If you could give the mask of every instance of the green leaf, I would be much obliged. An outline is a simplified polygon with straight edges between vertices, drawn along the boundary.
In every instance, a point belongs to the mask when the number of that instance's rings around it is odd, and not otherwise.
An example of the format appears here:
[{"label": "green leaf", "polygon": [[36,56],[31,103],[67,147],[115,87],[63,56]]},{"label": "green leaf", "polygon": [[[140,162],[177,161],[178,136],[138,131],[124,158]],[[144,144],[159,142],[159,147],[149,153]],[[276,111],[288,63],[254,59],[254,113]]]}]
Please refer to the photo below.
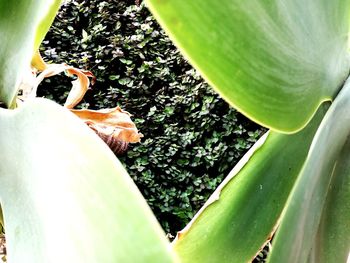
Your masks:
[{"label": "green leaf", "polygon": [[168,244],[162,231],[142,196],[120,163],[104,143],[80,120],[67,110],[52,102],[42,99],[36,99],[13,111],[0,109],[0,193],[5,222],[8,256],[9,262],[121,262],[174,262],[168,250]]},{"label": "green leaf", "polygon": [[[29,69],[31,59],[35,51],[38,47],[48,28],[50,23],[52,22],[53,16],[59,5],[59,1],[55,0],[20,0],[16,1],[0,0],[0,33],[1,37],[0,48],[0,102],[4,103],[9,107],[14,107],[15,103],[15,97],[24,72]],[[44,17],[51,17],[51,20],[46,21]]]},{"label": "green leaf", "polygon": [[50,0],[47,4],[47,8],[43,14],[42,18],[41,18],[39,26],[38,26],[35,39],[34,50],[35,51],[38,49],[45,36],[54,20],[54,19],[62,1],[63,0]]},{"label": "green leaf", "polygon": [[192,221],[178,236],[174,243],[174,249],[183,262],[201,262],[205,263],[246,262],[251,261],[262,246],[273,232],[289,194],[306,158],[313,137],[326,110],[327,106],[323,105],[308,126],[300,132],[292,135],[288,135],[271,132],[265,134],[243,158],[214,193],[205,205]]},{"label": "green leaf", "polygon": [[331,183],[329,189],[326,202],[318,231],[310,257],[309,262],[322,263],[330,263],[349,262],[348,259],[350,251],[350,171],[350,140],[347,140],[340,155],[340,157],[333,176],[334,178]]},{"label": "green leaf", "polygon": [[148,0],[149,7],[160,23],[194,66],[198,69],[210,84],[232,105],[254,121],[275,130],[289,133],[302,129],[311,118],[322,101],[332,99],[348,75],[349,61],[347,47],[350,0],[335,0],[331,1],[321,0],[223,0],[219,1],[207,0],[196,1],[170,0]]},{"label": "green leaf", "polygon": [[[349,151],[350,117],[350,105],[349,101],[350,91],[350,82],[348,81],[331,106],[323,120],[315,136],[307,159],[300,175],[287,202],[287,207],[282,217],[281,225],[273,244],[272,251],[269,262],[283,263],[306,262],[310,254],[312,247],[318,246],[318,242],[325,244],[323,240],[318,240],[316,237],[323,213],[323,220],[320,231],[320,239],[329,238],[330,239],[327,243],[337,240],[333,248],[328,249],[320,246],[317,250],[324,249],[334,252],[335,248],[339,249],[337,258],[344,256],[344,253],[349,253],[349,234],[345,237],[341,235],[336,236],[337,233],[349,233],[349,224],[350,220],[349,207],[349,200],[344,200],[349,194],[349,186],[345,185],[340,188],[339,181],[347,182],[350,176],[348,164]],[[344,202],[330,207],[329,201],[333,200],[338,196],[342,197],[335,202]],[[325,225],[330,218],[335,221],[330,225]],[[346,214],[341,215],[335,214],[336,211],[342,211]],[[335,258],[328,262],[347,262],[345,261],[337,261]],[[333,187],[339,188],[340,192],[334,191]],[[343,241],[347,241],[346,244],[338,245]],[[337,232],[332,233],[330,229],[334,229]]]}]

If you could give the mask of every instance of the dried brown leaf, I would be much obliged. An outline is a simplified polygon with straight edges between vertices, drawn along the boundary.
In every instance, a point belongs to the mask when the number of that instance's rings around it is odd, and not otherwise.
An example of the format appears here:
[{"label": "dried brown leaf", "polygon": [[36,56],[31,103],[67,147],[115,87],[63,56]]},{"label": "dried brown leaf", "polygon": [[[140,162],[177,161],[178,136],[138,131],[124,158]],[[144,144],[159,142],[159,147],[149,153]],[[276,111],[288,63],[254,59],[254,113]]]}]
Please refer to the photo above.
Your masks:
[{"label": "dried brown leaf", "polygon": [[31,97],[36,97],[37,89],[39,85],[45,78],[53,76],[61,73],[66,71],[68,75],[76,75],[77,79],[72,82],[72,88],[68,96],[64,106],[68,108],[72,108],[78,104],[82,99],[89,87],[90,83],[89,77],[92,78],[91,84],[94,84],[95,80],[95,76],[89,71],[80,70],[70,66],[66,64],[50,64],[46,66],[45,70],[40,73],[36,78],[33,84],[33,89],[31,93]]},{"label": "dried brown leaf", "polygon": [[[140,141],[140,138],[144,136],[140,133],[139,133],[135,125],[132,121],[128,112],[124,111],[119,107],[111,109],[96,110],[72,110],[82,99],[89,87],[91,77],[91,85],[93,85],[96,79],[94,75],[89,71],[80,70],[65,64],[45,64],[38,50],[33,57],[32,64],[34,79],[29,85],[25,86],[26,97],[36,97],[37,86],[42,82],[44,78],[53,76],[65,71],[68,76],[74,75],[77,76],[77,80],[72,81],[72,88],[65,102],[64,106],[69,109],[80,118],[93,130],[97,133],[116,154],[120,154],[126,151],[128,143],[135,143]],[[37,71],[42,71],[36,78],[35,77]]]},{"label": "dried brown leaf", "polygon": [[117,140],[133,143],[139,142],[143,135],[139,133],[135,125],[132,121],[128,112],[124,111],[119,107],[111,109],[96,110],[70,110],[81,119],[101,137],[110,138]]},{"label": "dried brown leaf", "polygon": [[93,85],[95,81],[95,76],[89,71],[85,71],[70,67],[66,69],[68,74],[71,75],[76,75],[77,79],[73,81],[72,82],[72,88],[68,96],[64,105],[66,107],[70,109],[74,108],[82,99],[87,91],[89,87],[90,83],[89,77],[93,78],[92,79],[91,84]]}]

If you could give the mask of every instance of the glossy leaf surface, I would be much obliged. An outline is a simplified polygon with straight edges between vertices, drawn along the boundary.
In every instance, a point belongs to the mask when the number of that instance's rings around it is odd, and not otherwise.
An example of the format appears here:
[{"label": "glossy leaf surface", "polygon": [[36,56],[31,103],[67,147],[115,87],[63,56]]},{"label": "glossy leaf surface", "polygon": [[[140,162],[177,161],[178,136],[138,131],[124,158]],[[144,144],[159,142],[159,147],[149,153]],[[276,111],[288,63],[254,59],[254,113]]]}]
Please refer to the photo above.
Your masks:
[{"label": "glossy leaf surface", "polygon": [[100,262],[173,262],[165,236],[142,196],[117,159],[104,143],[78,118],[67,110],[52,102],[42,99],[36,99],[23,105],[20,109],[11,111],[0,109],[0,195],[5,221],[8,255],[8,262],[46,263],[51,262],[89,262],[93,263]]},{"label": "glossy leaf surface", "polygon": [[[349,254],[349,243],[345,244],[339,244],[339,242],[345,241],[349,242],[349,236],[341,236],[349,232],[349,224],[350,220],[349,207],[349,201],[345,200],[349,193],[349,187],[346,182],[349,180],[349,171],[347,158],[349,158],[349,144],[348,140],[350,132],[350,105],[349,101],[350,91],[350,83],[348,80],[344,87],[328,111],[321,124],[315,136],[307,159],[304,167],[288,200],[286,210],[282,218],[281,224],[273,244],[271,256],[268,262],[275,263],[286,262],[284,263],[305,262],[308,260],[314,241],[316,242],[314,246],[321,242],[325,244],[335,241],[334,247],[330,249],[322,247],[318,249],[325,249],[334,253],[338,249],[338,255]],[[322,222],[321,236],[319,241],[316,236],[322,217],[326,220],[332,219],[333,223],[326,225]],[[335,200],[337,204],[327,204],[327,199],[334,200],[338,195],[340,199]],[[341,186],[338,182],[343,182],[347,184]],[[329,261],[342,263],[347,261]],[[334,187],[338,188],[339,192],[332,188]],[[338,214],[337,211],[342,211],[343,214]],[[324,239],[330,239],[325,243]]]},{"label": "glossy leaf surface", "polygon": [[[58,8],[59,4],[57,0],[20,0],[14,1],[0,0],[0,89],[0,102],[4,103],[8,106],[14,106],[14,99],[23,74],[30,66],[30,62],[35,50],[35,44],[38,49],[38,45],[48,29]],[[46,21],[47,17],[50,20]]]},{"label": "glossy leaf surface", "polygon": [[202,210],[196,215],[194,220],[181,232],[173,244],[173,248],[178,254],[183,262],[204,263],[247,262],[253,259],[257,252],[261,248],[273,231],[276,225],[289,194],[306,158],[312,139],[323,116],[328,106],[324,105],[305,129],[296,134],[288,135],[271,132],[262,137],[237,165],[230,174],[214,193]]},{"label": "glossy leaf surface", "polygon": [[198,69],[210,84],[232,105],[253,120],[274,130],[291,133],[301,129],[311,118],[322,101],[332,99],[342,85],[349,71],[349,59],[347,51],[350,0],[224,0],[220,1],[206,0],[197,1],[169,0],[148,0],[148,5],[160,23],[194,66]]}]

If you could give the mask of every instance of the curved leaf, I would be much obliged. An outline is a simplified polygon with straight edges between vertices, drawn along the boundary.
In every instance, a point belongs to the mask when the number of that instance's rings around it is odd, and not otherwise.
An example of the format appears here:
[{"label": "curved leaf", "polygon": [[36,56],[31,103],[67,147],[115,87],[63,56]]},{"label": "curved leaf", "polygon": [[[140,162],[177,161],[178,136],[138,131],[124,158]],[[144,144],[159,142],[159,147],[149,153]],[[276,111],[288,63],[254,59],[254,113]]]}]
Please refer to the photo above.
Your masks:
[{"label": "curved leaf", "polygon": [[36,50],[34,54],[31,61],[31,67],[39,71],[45,71],[43,70],[47,69],[47,65],[45,61],[43,59],[41,55],[39,50]]},{"label": "curved leaf", "polygon": [[[37,76],[35,80],[32,84],[33,88],[31,95],[31,97],[36,97],[39,84],[46,78],[53,76],[62,72],[66,72],[69,77],[74,75],[78,78],[72,82],[72,88],[69,93],[64,106],[71,109],[75,107],[81,101],[88,89],[91,83],[92,86],[95,82],[96,78],[90,71],[82,70],[75,68],[64,63],[62,64],[41,64],[42,61],[40,62],[41,57],[39,53],[35,54],[32,60],[32,66],[38,66],[42,68],[45,66],[44,70]],[[90,82],[89,77],[93,80]]]},{"label": "curved leaf", "polygon": [[[349,177],[350,175],[342,164],[343,158],[342,154],[349,151],[346,147],[350,132],[350,105],[349,101],[350,93],[350,82],[348,81],[331,106],[321,124],[313,140],[307,160],[288,200],[286,209],[283,214],[280,228],[277,232],[276,238],[273,244],[269,262],[283,263],[306,262],[316,236],[321,219],[322,213],[326,203],[327,196],[332,199],[337,195],[332,189],[332,185],[337,186],[338,176],[344,177]],[[333,220],[343,221],[346,217],[348,223],[350,220],[349,213],[344,210],[345,214],[336,219],[333,213]],[[337,204],[340,208],[332,208],[336,211],[342,209],[342,204]],[[341,236],[337,237],[333,236],[332,239],[336,239],[341,238],[337,242],[344,240]],[[345,230],[346,225],[342,225],[338,231],[341,229],[348,232],[350,230]],[[347,193],[339,192],[340,197],[348,194]],[[326,207],[325,212],[333,210]],[[330,216],[326,214],[325,220]],[[341,202],[341,199],[336,201]]]},{"label": "curved leaf", "polygon": [[[14,99],[23,74],[29,68],[31,59],[38,45],[37,42],[44,36],[45,32],[52,20],[45,22],[48,12],[52,15],[57,11],[58,5],[58,0],[20,0],[14,1],[0,0],[0,35],[1,39],[0,44],[0,101],[5,103],[8,107],[13,107],[15,103]],[[44,31],[43,24],[46,24]]]},{"label": "curved leaf", "polygon": [[291,133],[301,129],[311,118],[322,101],[332,99],[346,78],[349,68],[349,60],[347,48],[350,0],[223,0],[219,1],[207,0],[196,1],[170,0],[148,0],[149,7],[161,24],[178,46],[212,86],[232,105],[254,121],[275,130]]},{"label": "curved leaf", "polygon": [[290,192],[306,158],[312,139],[328,106],[324,105],[305,129],[296,134],[288,135],[271,132],[260,139],[252,149],[246,154],[187,227],[181,231],[173,244],[175,250],[183,262],[193,263],[198,262],[205,263],[246,262],[250,261],[267,240],[274,229]]},{"label": "curved leaf", "polygon": [[331,263],[350,262],[346,260],[350,257],[350,157],[350,140],[348,139],[341,153],[334,172],[333,179],[330,185],[325,207],[322,216],[318,232],[314,242],[314,246],[311,254],[309,262],[320,263]]},{"label": "curved leaf", "polygon": [[39,47],[50,27],[53,22],[57,12],[61,4],[62,0],[49,0],[51,1],[46,1],[47,5],[45,12],[42,13],[42,18],[41,16],[40,22],[36,30],[36,34],[35,39],[33,54],[35,57],[35,53],[39,48]]},{"label": "curved leaf", "polygon": [[52,102],[42,99],[34,99],[15,111],[0,109],[0,196],[4,214],[9,262],[70,262],[74,263],[81,262],[162,262],[173,262],[165,236],[146,203],[128,175],[113,154],[97,135],[72,113]]}]

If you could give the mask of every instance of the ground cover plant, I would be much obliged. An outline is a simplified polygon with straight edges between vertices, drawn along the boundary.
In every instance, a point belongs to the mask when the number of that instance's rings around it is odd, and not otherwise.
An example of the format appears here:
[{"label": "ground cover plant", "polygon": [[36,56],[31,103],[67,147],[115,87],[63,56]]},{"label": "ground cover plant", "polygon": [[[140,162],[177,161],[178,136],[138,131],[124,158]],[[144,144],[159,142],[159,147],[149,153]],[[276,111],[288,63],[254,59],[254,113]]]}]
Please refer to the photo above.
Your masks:
[{"label": "ground cover plant", "polygon": [[[231,0],[213,1],[148,0],[148,5],[166,31],[188,59],[229,103],[257,122],[271,129],[261,137],[233,169],[190,222],[177,236],[171,247],[157,221],[129,175],[110,149],[88,125],[96,124],[80,118],[73,108],[88,86],[90,73],[65,65],[44,65],[36,52],[56,14],[61,1],[22,0],[14,2],[0,0],[0,31],[2,35],[0,46],[0,147],[0,186],[2,214],[1,223],[6,229],[9,262],[237,262],[249,262],[276,231],[267,262],[348,262],[350,235],[349,219],[350,211],[349,140],[350,122],[348,113],[350,109],[349,98],[350,94],[348,42],[350,2],[345,0],[329,1],[318,0],[246,1]],[[78,76],[63,106],[49,100],[36,97],[36,86],[43,78],[63,69]],[[124,128],[112,125],[110,113],[119,110],[115,108],[97,112],[89,110],[83,111],[98,116],[103,128],[115,131]]]},{"label": "ground cover plant", "polygon": [[[129,145],[127,154],[118,156],[141,191],[166,232],[173,236],[187,224],[229,172],[233,166],[261,135],[263,131],[259,126],[248,120],[224,102],[188,63],[172,43],[143,3],[137,7],[134,1],[70,1],[62,6],[41,47],[41,52],[45,60],[52,63],[68,63],[77,67],[91,70],[97,79],[80,106],[98,109],[119,106],[133,114],[133,119],[144,136],[140,144]],[[63,104],[72,80],[60,74],[47,80],[39,89],[39,94]]]}]

